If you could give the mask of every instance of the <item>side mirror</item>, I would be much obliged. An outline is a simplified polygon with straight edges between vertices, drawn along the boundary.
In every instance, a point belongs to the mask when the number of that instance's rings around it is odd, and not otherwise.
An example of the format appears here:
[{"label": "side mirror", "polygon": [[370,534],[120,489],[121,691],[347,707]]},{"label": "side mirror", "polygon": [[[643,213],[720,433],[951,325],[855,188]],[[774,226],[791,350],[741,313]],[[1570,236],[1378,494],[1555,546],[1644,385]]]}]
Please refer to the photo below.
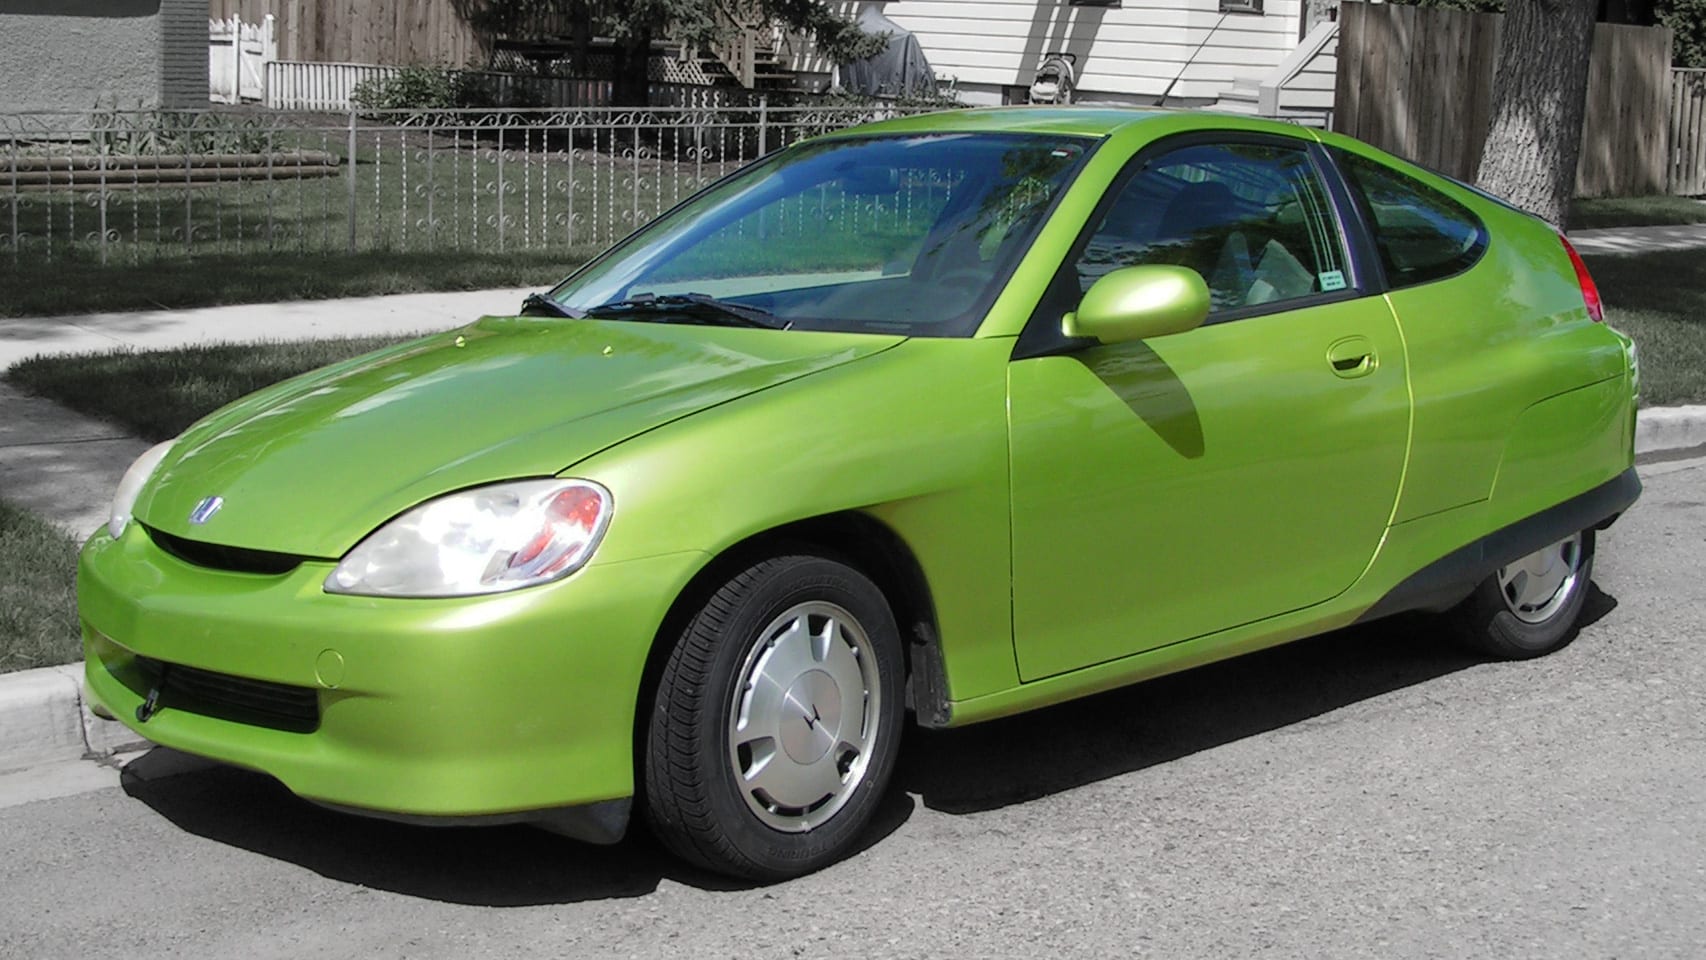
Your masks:
[{"label": "side mirror", "polygon": [[1188,331],[1200,325],[1210,310],[1210,293],[1201,275],[1189,268],[1166,265],[1145,265],[1117,269],[1098,279],[1084,295],[1077,311],[1065,315],[1062,320],[1062,332],[1069,337],[1091,337],[1107,344],[1135,341]]}]

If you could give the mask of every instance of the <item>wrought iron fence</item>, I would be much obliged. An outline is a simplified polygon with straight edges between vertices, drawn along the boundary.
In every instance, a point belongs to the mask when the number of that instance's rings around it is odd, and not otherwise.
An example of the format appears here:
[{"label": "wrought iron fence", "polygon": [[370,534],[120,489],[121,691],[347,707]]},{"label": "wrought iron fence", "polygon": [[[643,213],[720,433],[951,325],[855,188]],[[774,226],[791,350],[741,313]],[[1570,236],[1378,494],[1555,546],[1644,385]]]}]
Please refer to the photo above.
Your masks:
[{"label": "wrought iron fence", "polygon": [[207,255],[350,254],[368,251],[537,250],[609,245],[711,182],[768,152],[811,135],[928,109],[904,106],[771,106],[762,101],[750,108],[694,107],[386,111],[325,115],[207,111],[0,114],[0,262],[18,266],[67,259],[106,263]]}]

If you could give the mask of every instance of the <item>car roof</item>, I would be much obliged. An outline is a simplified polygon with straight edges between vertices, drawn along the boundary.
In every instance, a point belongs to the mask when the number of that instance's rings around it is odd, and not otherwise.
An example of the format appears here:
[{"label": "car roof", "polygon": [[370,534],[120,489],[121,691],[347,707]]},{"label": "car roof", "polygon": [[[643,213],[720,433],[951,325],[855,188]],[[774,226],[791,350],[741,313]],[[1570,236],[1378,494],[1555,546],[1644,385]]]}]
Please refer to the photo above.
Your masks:
[{"label": "car roof", "polygon": [[909,133],[999,132],[1104,137],[1140,124],[1165,118],[1192,128],[1246,130],[1270,129],[1296,136],[1300,130],[1293,124],[1210,111],[1145,108],[1078,106],[1022,106],[1011,106],[952,109],[865,124],[834,133],[830,137]]}]

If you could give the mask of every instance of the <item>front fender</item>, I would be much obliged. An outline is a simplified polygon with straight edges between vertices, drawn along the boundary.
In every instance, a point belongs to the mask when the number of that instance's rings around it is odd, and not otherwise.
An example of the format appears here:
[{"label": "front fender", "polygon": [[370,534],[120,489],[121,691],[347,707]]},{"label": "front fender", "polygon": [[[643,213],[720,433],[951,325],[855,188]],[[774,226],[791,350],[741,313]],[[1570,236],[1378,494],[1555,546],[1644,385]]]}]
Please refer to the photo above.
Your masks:
[{"label": "front fender", "polygon": [[1011,641],[1009,497],[1005,373],[1013,342],[1007,339],[914,339],[884,353],[743,397],[634,438],[571,467],[566,473],[598,481],[613,492],[616,508],[596,562],[616,562],[692,549],[713,558],[740,542],[785,524],[844,511],[862,511],[882,521],[910,546],[926,578],[935,607],[949,692],[957,700],[1011,687],[1018,682]]}]

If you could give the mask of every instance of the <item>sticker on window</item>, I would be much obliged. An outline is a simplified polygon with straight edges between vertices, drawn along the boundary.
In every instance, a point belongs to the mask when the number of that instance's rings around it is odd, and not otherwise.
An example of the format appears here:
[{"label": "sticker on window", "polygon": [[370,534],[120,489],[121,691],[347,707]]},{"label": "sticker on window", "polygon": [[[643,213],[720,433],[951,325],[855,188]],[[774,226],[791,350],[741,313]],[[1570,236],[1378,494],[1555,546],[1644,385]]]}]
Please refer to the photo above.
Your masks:
[{"label": "sticker on window", "polygon": [[1346,288],[1346,283],[1343,272],[1338,270],[1333,270],[1320,273],[1319,278],[1320,288],[1323,292],[1340,290]]}]

